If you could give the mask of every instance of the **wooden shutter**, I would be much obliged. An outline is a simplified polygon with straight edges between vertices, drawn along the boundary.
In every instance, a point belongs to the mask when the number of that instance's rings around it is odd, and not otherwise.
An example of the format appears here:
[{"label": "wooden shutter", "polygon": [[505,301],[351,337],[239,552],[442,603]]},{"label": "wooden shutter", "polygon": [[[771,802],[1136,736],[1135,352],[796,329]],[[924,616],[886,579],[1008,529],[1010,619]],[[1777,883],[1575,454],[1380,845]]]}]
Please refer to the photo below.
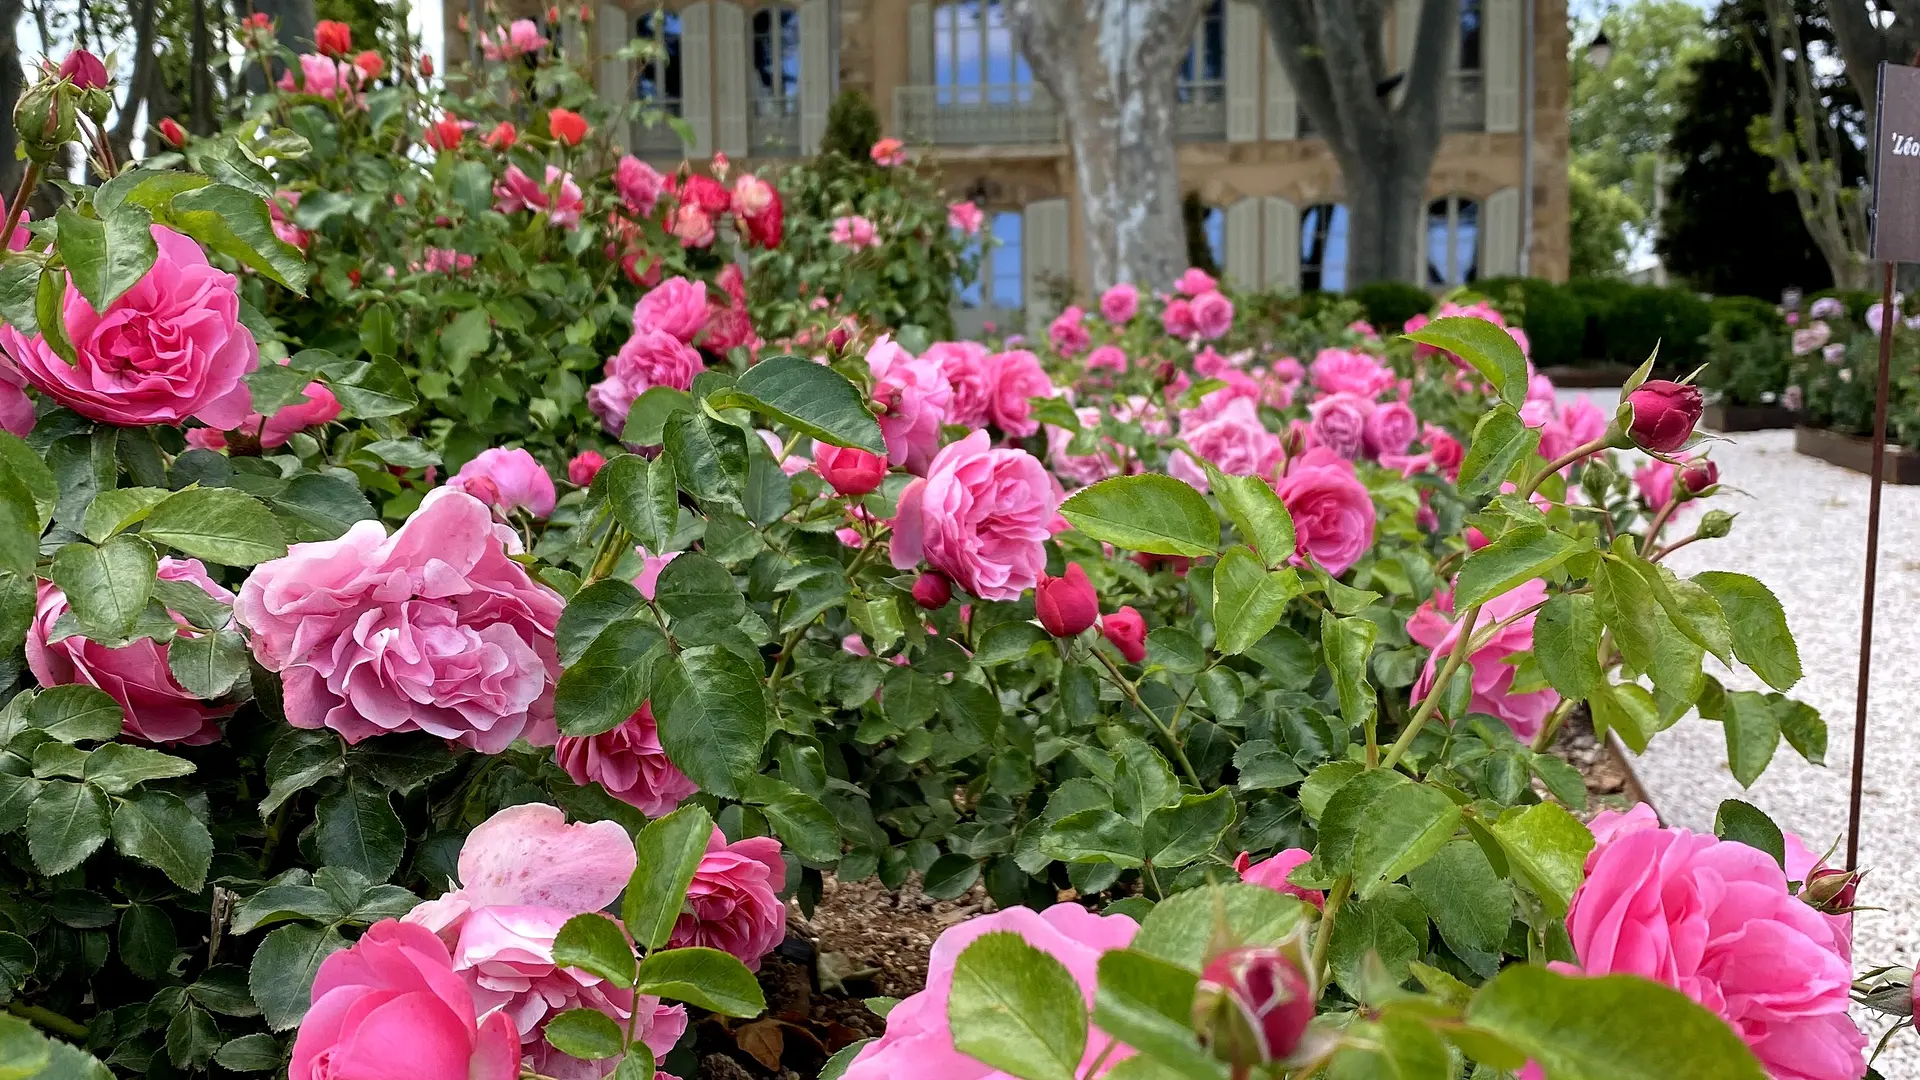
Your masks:
[{"label": "wooden shutter", "polygon": [[714,78],[714,124],[716,149],[734,158],[745,158],[749,151],[747,112],[747,61],[749,45],[743,8],[732,0],[713,0]]},{"label": "wooden shutter", "polygon": [[1263,200],[1263,260],[1264,284],[1267,289],[1288,292],[1298,291],[1300,278],[1300,211],[1292,201],[1276,197],[1268,197]]},{"label": "wooden shutter", "polygon": [[1260,36],[1265,43],[1265,111],[1264,132],[1267,140],[1292,140],[1298,138],[1299,108],[1296,95],[1271,34],[1262,26]]},{"label": "wooden shutter", "polygon": [[1520,0],[1483,0],[1483,21],[1481,31],[1481,52],[1486,130],[1490,132],[1516,132],[1520,130],[1522,109],[1523,41],[1523,14]]},{"label": "wooden shutter", "polygon": [[599,5],[596,34],[596,91],[604,106],[616,114],[612,141],[622,151],[628,147],[630,123],[625,110],[634,98],[635,88],[630,62],[616,54],[628,44],[632,31],[633,21],[624,8],[608,3]]},{"label": "wooden shutter", "polygon": [[834,84],[831,11],[830,0],[803,0],[799,10],[801,47],[799,101],[800,115],[800,151],[804,156],[816,153],[825,130]]},{"label": "wooden shutter", "polygon": [[712,154],[715,147],[713,116],[711,24],[711,7],[708,0],[700,0],[681,9],[682,49],[681,59],[682,97],[682,116],[693,132],[694,141],[688,152],[692,158],[705,158]]},{"label": "wooden shutter", "polygon": [[1224,212],[1224,273],[1235,286],[1244,289],[1258,289],[1262,281],[1262,232],[1260,224],[1261,200],[1254,197],[1245,197],[1228,206]]},{"label": "wooden shutter", "polygon": [[1506,187],[1496,191],[1486,198],[1482,204],[1479,260],[1481,277],[1510,276],[1518,273],[1520,248],[1523,241],[1521,234],[1521,193],[1518,187]]},{"label": "wooden shutter", "polygon": [[1030,203],[1025,210],[1024,218],[1022,263],[1023,279],[1022,289],[1028,333],[1036,336],[1044,333],[1047,324],[1055,314],[1051,297],[1052,288],[1057,279],[1071,276],[1070,209],[1067,199],[1053,198]]},{"label": "wooden shutter", "polygon": [[926,86],[934,83],[933,58],[932,5],[924,0],[917,0],[908,6],[907,31],[907,83],[912,86]]},{"label": "wooden shutter", "polygon": [[1225,51],[1225,131],[1228,142],[1252,142],[1260,137],[1259,112],[1259,70],[1262,60],[1260,47],[1261,19],[1258,10],[1246,0],[1227,0],[1224,16]]}]

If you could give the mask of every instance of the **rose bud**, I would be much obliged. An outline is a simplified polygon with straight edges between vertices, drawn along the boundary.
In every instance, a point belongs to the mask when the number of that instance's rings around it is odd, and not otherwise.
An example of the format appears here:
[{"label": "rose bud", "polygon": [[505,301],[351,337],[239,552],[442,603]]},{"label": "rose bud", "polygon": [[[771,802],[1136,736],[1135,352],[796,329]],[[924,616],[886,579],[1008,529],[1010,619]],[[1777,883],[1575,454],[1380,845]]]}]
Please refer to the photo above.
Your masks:
[{"label": "rose bud", "polygon": [[158,125],[159,133],[165,141],[175,148],[183,147],[188,137],[186,132],[172,117],[165,117],[160,120]]},{"label": "rose bud", "polygon": [[1704,539],[1723,538],[1730,533],[1734,515],[1720,510],[1710,510],[1704,515],[1696,531],[1699,536]]},{"label": "rose bud", "polygon": [[1844,912],[1855,905],[1857,886],[1862,875],[1859,871],[1849,871],[1831,867],[1821,867],[1813,870],[1800,895],[1808,903],[1818,909],[1832,913]]},{"label": "rose bud", "polygon": [[1683,448],[1702,414],[1704,406],[1702,395],[1696,387],[1663,380],[1649,380],[1628,394],[1625,404],[1632,414],[1627,431],[1634,445],[1643,450],[1659,453],[1673,453]]},{"label": "rose bud", "polygon": [[1130,606],[1122,606],[1116,612],[1102,617],[1100,621],[1101,633],[1121,654],[1128,663],[1141,663],[1146,654],[1145,640],[1147,632],[1144,619],[1136,609]]},{"label": "rose bud", "polygon": [[1069,563],[1062,577],[1043,576],[1035,590],[1035,605],[1037,617],[1045,629],[1055,637],[1074,637],[1092,626],[1098,618],[1098,598],[1090,581],[1077,563]]},{"label": "rose bud", "polygon": [[434,75],[435,71],[434,60],[432,54],[423,54],[420,58],[420,69],[423,76],[430,78]]},{"label": "rose bud", "polygon": [[1689,496],[1700,496],[1709,494],[1719,483],[1717,464],[1710,459],[1702,458],[1686,463],[1680,474],[1681,485]]},{"label": "rose bud", "polygon": [[570,147],[579,145],[588,134],[588,126],[584,117],[577,113],[561,108],[555,108],[549,111],[549,129],[554,139]]},{"label": "rose bud", "polygon": [[517,129],[511,121],[502,121],[485,136],[483,140],[488,147],[496,151],[504,152],[514,146],[517,141]]},{"label": "rose bud", "polygon": [[346,23],[330,20],[321,20],[315,25],[314,40],[317,50],[323,54],[336,57],[344,56],[352,50],[351,35],[351,27]]},{"label": "rose bud", "polygon": [[107,73],[103,63],[97,56],[84,49],[76,49],[69,53],[58,69],[59,77],[66,79],[80,90],[101,90],[108,85]]},{"label": "rose bud", "polygon": [[368,80],[378,79],[383,72],[385,66],[383,58],[377,53],[372,51],[363,51],[354,58],[354,66],[359,69]]},{"label": "rose bud", "polygon": [[860,496],[871,492],[880,486],[888,470],[888,460],[869,452],[855,448],[845,448],[817,442],[813,461],[817,472],[842,496]]},{"label": "rose bud", "polygon": [[606,463],[605,457],[597,451],[587,450],[575,456],[568,464],[568,481],[578,487],[585,487],[589,485],[600,470]]},{"label": "rose bud", "polygon": [[1193,1002],[1193,1022],[1202,1042],[1216,1058],[1241,1071],[1289,1058],[1294,1053],[1315,1014],[1315,997],[1310,983],[1287,951],[1268,947],[1244,947],[1225,952],[1210,960],[1196,987]]},{"label": "rose bud", "polygon": [[944,607],[950,602],[952,594],[951,582],[945,575],[937,571],[926,571],[921,574],[914,584],[912,592],[915,603],[927,610],[938,610]]}]

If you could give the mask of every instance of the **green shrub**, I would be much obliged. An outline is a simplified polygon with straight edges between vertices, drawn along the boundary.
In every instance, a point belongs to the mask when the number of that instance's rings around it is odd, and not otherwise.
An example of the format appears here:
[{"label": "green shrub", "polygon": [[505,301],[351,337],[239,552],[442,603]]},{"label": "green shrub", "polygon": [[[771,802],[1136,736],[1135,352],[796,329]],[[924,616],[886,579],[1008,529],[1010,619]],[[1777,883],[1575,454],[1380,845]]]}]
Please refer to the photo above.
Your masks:
[{"label": "green shrub", "polygon": [[1586,311],[1582,303],[1566,287],[1538,278],[1501,277],[1482,281],[1475,285],[1508,320],[1523,327],[1529,340],[1532,361],[1538,366],[1573,365],[1584,359],[1582,351],[1586,325]]},{"label": "green shrub", "polygon": [[1744,407],[1777,403],[1791,378],[1791,359],[1788,327],[1777,309],[1766,301],[1750,297],[1733,296],[1718,298],[1711,302],[1712,322],[1706,345],[1706,366],[1699,379],[1700,386],[1714,393],[1725,403]]},{"label": "green shrub", "polygon": [[1879,301],[1879,294],[1870,290],[1852,290],[1833,288],[1819,291],[1803,299],[1802,308],[1803,313],[1810,308],[1813,301],[1828,297],[1838,298],[1845,306],[1847,318],[1855,322],[1863,322],[1868,308]]},{"label": "green shrub", "polygon": [[1367,283],[1351,290],[1347,295],[1364,308],[1368,321],[1383,334],[1397,332],[1412,316],[1428,312],[1434,305],[1434,296],[1423,288],[1404,282],[1383,280]]},{"label": "green shrub", "polygon": [[1707,302],[1685,288],[1642,285],[1603,279],[1588,279],[1570,283],[1565,289],[1586,309],[1581,351],[1583,359],[1637,365],[1659,348],[1659,365],[1663,370],[1689,369],[1699,363],[1705,352],[1705,338],[1713,322]]},{"label": "green shrub", "polygon": [[856,89],[846,89],[837,96],[830,106],[820,148],[822,154],[836,153],[852,161],[867,162],[870,148],[880,137],[880,122],[876,111],[864,92]]}]

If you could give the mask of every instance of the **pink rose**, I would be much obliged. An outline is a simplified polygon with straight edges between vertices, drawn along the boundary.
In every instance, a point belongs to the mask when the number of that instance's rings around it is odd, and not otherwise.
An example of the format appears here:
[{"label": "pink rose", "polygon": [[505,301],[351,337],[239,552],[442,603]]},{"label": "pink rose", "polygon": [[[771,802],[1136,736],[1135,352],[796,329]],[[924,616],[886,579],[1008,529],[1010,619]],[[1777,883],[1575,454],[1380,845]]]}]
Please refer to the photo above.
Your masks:
[{"label": "pink rose", "polygon": [[1312,432],[1317,445],[1329,448],[1348,460],[1358,460],[1364,451],[1367,421],[1376,406],[1370,399],[1349,393],[1337,393],[1323,396],[1310,407]]},{"label": "pink rose", "polygon": [[1368,455],[1378,460],[1394,455],[1404,454],[1419,431],[1420,423],[1413,411],[1404,401],[1394,400],[1375,405],[1365,420],[1364,447]]},{"label": "pink rose", "polygon": [[[1559,694],[1551,688],[1516,694],[1511,691],[1516,671],[1509,658],[1532,651],[1534,614],[1529,613],[1507,624],[1467,657],[1473,690],[1468,710],[1496,717],[1506,723],[1522,741],[1536,736],[1547,713],[1559,703]],[[1410,637],[1433,651],[1411,694],[1416,704],[1425,698],[1436,681],[1438,664],[1444,663],[1458,637],[1452,595],[1444,589],[1420,607],[1406,625]],[[1476,628],[1484,628],[1517,615],[1547,600],[1545,582],[1534,579],[1483,604]]]},{"label": "pink rose", "polygon": [[1325,447],[1315,447],[1290,463],[1286,475],[1275,487],[1295,522],[1298,549],[1333,576],[1346,572],[1371,546],[1374,538],[1375,512],[1368,489],[1358,479],[1351,464]]},{"label": "pink rose", "polygon": [[1123,374],[1128,370],[1129,362],[1125,353],[1118,345],[1106,344],[1094,348],[1088,355],[1085,362],[1085,370],[1090,373],[1101,370],[1110,370],[1118,374]]},{"label": "pink rose", "polygon": [[1184,339],[1193,337],[1197,332],[1193,311],[1189,302],[1183,298],[1168,301],[1162,315],[1163,330],[1170,336]]},{"label": "pink rose", "polygon": [[496,1012],[481,1020],[466,986],[453,971],[447,946],[426,929],[389,919],[372,925],[352,947],[333,953],[321,962],[310,991],[312,1004],[299,1025],[288,1072],[290,1080],[334,1080],[338,1078],[403,1076],[426,1080],[515,1080],[521,1069],[521,1042],[509,1016]]},{"label": "pink rose", "polygon": [[1334,348],[1320,350],[1311,366],[1310,375],[1313,385],[1323,393],[1349,393],[1372,399],[1395,383],[1395,374],[1367,353]]},{"label": "pink rose", "polygon": [[[681,390],[690,389],[694,378],[705,367],[701,354],[672,335],[655,328],[636,332],[623,344],[617,354],[606,361],[602,371],[618,393],[609,393],[603,398],[608,408],[602,419],[608,421],[608,430],[617,435],[623,430],[626,414],[633,400],[652,387],[663,386]],[[593,405],[593,397],[590,390],[589,401]],[[617,423],[611,422],[617,412]]]},{"label": "pink rose", "polygon": [[865,356],[874,381],[873,396],[890,463],[918,475],[924,475],[940,446],[941,430],[954,393],[943,371],[941,360],[930,356],[916,358],[883,334]]},{"label": "pink rose", "polygon": [[993,393],[990,354],[986,346],[974,341],[940,341],[932,344],[923,355],[925,361],[937,361],[952,393],[945,411],[944,423],[969,428],[984,427],[989,421],[989,402]]},{"label": "pink rose", "polygon": [[584,206],[582,192],[571,175],[552,165],[547,166],[544,186],[535,182],[515,165],[508,165],[500,182],[494,186],[495,210],[506,215],[526,210],[547,212],[549,223],[568,228],[577,227]]},{"label": "pink rose", "polygon": [[1218,291],[1206,291],[1193,298],[1190,305],[1194,326],[1199,336],[1204,339],[1213,340],[1223,337],[1231,328],[1234,312],[1232,302]]},{"label": "pink rose", "polygon": [[1053,397],[1056,391],[1034,354],[1025,350],[1011,350],[991,356],[988,361],[989,383],[988,416],[993,424],[1010,437],[1023,438],[1038,430],[1039,423],[1031,417],[1033,397]]},{"label": "pink rose", "polygon": [[539,31],[535,23],[530,19],[515,20],[506,30],[496,28],[494,37],[490,39],[481,34],[482,51],[486,59],[495,62],[537,52],[546,46],[547,40]]},{"label": "pink rose", "polygon": [[1299,898],[1317,908],[1323,905],[1325,896],[1319,891],[1292,884],[1287,876],[1311,859],[1311,852],[1297,848],[1289,848],[1280,852],[1270,858],[1257,863],[1252,862],[1248,853],[1243,852],[1234,860],[1234,867],[1243,881],[1273,889]]},{"label": "pink rose", "polygon": [[[1075,434],[1062,427],[1047,425],[1048,459],[1055,475],[1078,486],[1090,485],[1108,477],[1118,475],[1123,471],[1120,461],[1126,457],[1126,451],[1104,438],[1093,453],[1082,455],[1071,454],[1069,450]],[[1074,410],[1083,428],[1097,429],[1102,415],[1098,408],[1082,407]]]},{"label": "pink rose", "polygon": [[702,248],[710,246],[717,238],[713,215],[696,203],[684,202],[673,211],[669,232],[678,239],[683,248]]},{"label": "pink rose", "polygon": [[1121,325],[1131,321],[1137,313],[1139,304],[1139,290],[1131,284],[1122,282],[1111,287],[1103,293],[1100,299],[1101,314],[1112,324]]},{"label": "pink rose", "polygon": [[609,794],[631,805],[650,818],[667,814],[700,789],[667,758],[659,739],[657,725],[647,703],[613,730],[587,737],[560,736],[556,748],[556,760],[576,784],[599,783]]},{"label": "pink rose", "polygon": [[652,213],[665,185],[664,177],[645,162],[627,153],[622,156],[614,169],[613,184],[627,211],[637,217],[647,217]]},{"label": "pink rose", "polygon": [[1550,462],[1577,448],[1591,442],[1604,434],[1611,418],[1587,397],[1579,396],[1558,407],[1557,416],[1541,428],[1540,451]]},{"label": "pink rose", "polygon": [[[1028,944],[1059,960],[1074,978],[1091,1008],[1099,958],[1104,953],[1129,946],[1140,926],[1125,915],[1099,916],[1074,903],[1059,903],[1041,913],[1019,906],[970,919],[943,931],[931,950],[925,989],[899,1002],[888,1015],[884,1035],[861,1049],[843,1076],[843,1080],[994,1080],[1006,1076],[955,1050],[948,1022],[948,1007],[957,961],[968,945],[988,933],[1004,931],[1018,934]],[[1117,1044],[1099,1072],[1087,1072],[1112,1040],[1097,1027],[1090,1030],[1084,1056],[1073,1072],[1077,1076],[1104,1076],[1108,1068],[1133,1055],[1133,1049]]]},{"label": "pink rose", "polygon": [[875,164],[885,167],[897,166],[905,163],[907,157],[904,143],[898,138],[887,137],[877,141],[870,147],[869,156]]},{"label": "pink rose", "polygon": [[38,335],[28,338],[10,326],[0,327],[0,349],[25,380],[54,400],[93,420],[121,426],[177,424],[191,416],[221,430],[237,426],[250,411],[250,393],[242,377],[258,368],[259,354],[252,334],[238,322],[237,279],[211,266],[196,242],[157,224],[151,231],[158,250],[153,268],[101,315],[68,282],[63,307],[65,329],[78,357],[69,365]]},{"label": "pink rose", "polygon": [[567,823],[558,807],[529,802],[498,811],[468,834],[456,862],[460,885],[438,898],[417,904],[404,918],[406,922],[423,926],[446,939],[456,939],[469,914],[490,907],[551,907],[578,913],[603,909],[619,897],[638,863],[633,844],[625,829],[611,821]]},{"label": "pink rose", "polygon": [[448,487],[473,493],[468,486],[475,477],[485,477],[492,482],[492,494],[498,499],[493,505],[505,514],[523,508],[535,517],[544,519],[552,513],[557,497],[554,483],[547,471],[527,450],[520,448],[508,449],[495,447],[485,450],[465,464],[448,483]]},{"label": "pink rose", "polygon": [[610,375],[589,387],[586,393],[586,401],[591,412],[600,420],[607,431],[617,437],[623,433],[626,419],[633,403],[639,396],[640,391],[628,385],[624,379],[616,375]]},{"label": "pink rose", "polygon": [[876,234],[874,223],[862,215],[840,216],[833,221],[830,238],[833,243],[857,252],[865,248],[879,246],[880,242]]},{"label": "pink rose", "polygon": [[1055,350],[1064,356],[1074,356],[1086,350],[1091,345],[1091,336],[1082,324],[1085,313],[1078,306],[1068,306],[1050,324],[1048,332],[1049,341]]},{"label": "pink rose", "polygon": [[948,223],[950,228],[970,237],[978,233],[984,222],[984,212],[978,205],[970,200],[961,200],[948,205]]},{"label": "pink rose", "polygon": [[1178,292],[1189,297],[1196,297],[1207,292],[1217,290],[1217,280],[1197,267],[1189,267],[1174,284]]},{"label": "pink rose", "polygon": [[[308,384],[302,400],[282,407],[269,418],[250,411],[233,429],[244,436],[257,436],[260,446],[265,449],[274,449],[285,445],[293,435],[308,428],[327,424],[338,417],[343,409],[332,391],[323,383],[316,381]],[[189,444],[218,450],[227,448],[227,440],[224,434],[214,428],[195,428],[187,431],[186,437]]]},{"label": "pink rose", "polygon": [[1586,877],[1572,898],[1566,926],[1581,970],[1588,974],[1633,974],[1676,988],[1724,1019],[1749,1046],[1769,1075],[1786,1080],[1856,1080],[1866,1073],[1866,1037],[1847,1016],[1853,968],[1830,920],[1788,892],[1789,875],[1766,853],[1744,844],[1659,825],[1651,809],[1642,804],[1625,814],[1605,810],[1591,824],[1597,843],[1586,859]]},{"label": "pink rose", "polygon": [[[1281,440],[1262,425],[1254,401],[1245,397],[1232,397],[1210,418],[1201,419],[1197,412],[1183,417],[1180,436],[1199,456],[1229,475],[1270,475],[1282,458]],[[1210,489],[1206,471],[1184,451],[1174,451],[1169,461],[1168,473],[1204,492]]]},{"label": "pink rose", "polygon": [[1056,485],[1039,461],[1022,449],[991,448],[987,432],[977,431],[943,449],[932,461],[925,477],[909,484],[900,497],[891,548],[892,561],[897,569],[914,569],[923,559],[981,600],[1012,600],[1036,585],[1045,566],[1044,541],[1050,537],[1059,499]]},{"label": "pink rose", "polygon": [[632,323],[636,335],[651,330],[663,332],[685,344],[691,345],[707,323],[709,308],[707,287],[701,283],[681,276],[665,280],[645,294],[635,305]]},{"label": "pink rose", "polygon": [[1675,485],[1680,469],[1671,463],[1656,459],[1651,459],[1634,473],[1635,483],[1650,512],[1657,513],[1673,501]]},{"label": "pink rose", "polygon": [[[123,707],[125,734],[148,742],[202,745],[217,742],[222,734],[217,722],[231,715],[237,706],[209,704],[183,688],[171,674],[168,659],[171,645],[143,637],[118,648],[104,646],[77,634],[51,642],[57,621],[70,609],[64,593],[49,581],[39,581],[36,609],[25,643],[28,666],[41,686],[87,684],[104,692]],[[159,580],[192,582],[217,601],[231,604],[234,595],[211,580],[200,561],[164,558],[159,561]],[[189,624],[176,613],[169,612],[183,629]]]},{"label": "pink rose", "polygon": [[669,552],[662,555],[653,555],[643,546],[636,546],[634,550],[642,562],[642,569],[634,580],[634,585],[646,600],[652,601],[655,597],[658,579],[667,564],[677,558],[680,552]]},{"label": "pink rose", "polygon": [[1433,465],[1451,480],[1457,481],[1459,470],[1464,457],[1465,447],[1449,433],[1436,425],[1428,424],[1423,427],[1421,438],[1429,451]]},{"label": "pink rose", "polygon": [[[301,54],[297,59],[301,70],[300,91],[325,98],[331,98],[341,93],[349,93],[363,78],[362,73],[352,65],[317,53]],[[283,91],[295,88],[290,72],[284,73],[278,85]]]},{"label": "pink rose", "polygon": [[730,844],[716,827],[688,891],[686,906],[674,928],[668,947],[704,946],[728,952],[757,972],[762,959],[785,939],[785,909],[776,894],[784,887],[786,869],[779,842],[769,837],[746,838]]},{"label": "pink rose", "polygon": [[596,450],[586,450],[578,454],[568,463],[568,481],[577,487],[587,487],[606,463],[606,458]]},{"label": "pink rose", "polygon": [[243,586],[234,610],[261,665],[281,675],[287,720],[298,728],[332,728],[352,743],[389,731],[422,731],[494,754],[522,735],[539,746],[552,743],[552,689],[560,671],[552,637],[564,601],[508,556],[522,551],[516,531],[495,522],[487,506],[463,492],[442,488],[429,492],[410,518],[390,538],[378,521],[359,521],[337,540],[293,545],[287,556],[256,566]]}]

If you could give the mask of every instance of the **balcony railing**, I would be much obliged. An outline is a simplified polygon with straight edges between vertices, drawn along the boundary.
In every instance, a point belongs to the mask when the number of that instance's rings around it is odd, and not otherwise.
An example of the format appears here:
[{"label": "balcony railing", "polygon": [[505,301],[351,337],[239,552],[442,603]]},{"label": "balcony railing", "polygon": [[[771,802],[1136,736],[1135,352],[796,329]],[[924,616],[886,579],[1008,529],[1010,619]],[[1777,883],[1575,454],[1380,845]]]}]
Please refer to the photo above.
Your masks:
[{"label": "balcony railing", "polygon": [[[642,156],[680,156],[686,153],[687,145],[664,117],[635,119],[630,128],[629,142],[635,154]],[[650,111],[657,110],[670,117],[681,116],[681,102],[677,99],[651,99],[646,102]]]},{"label": "balcony railing", "polygon": [[1182,141],[1223,141],[1226,137],[1226,110],[1224,81],[1205,81],[1183,82],[1176,87],[1175,121],[1175,138]]},{"label": "balcony railing", "polygon": [[894,127],[906,142],[940,145],[1000,145],[1054,143],[1062,140],[1061,119],[1056,107],[1042,87],[1025,83],[1016,85],[951,87],[901,86],[894,91]]},{"label": "balcony railing", "polygon": [[775,97],[761,96],[752,99],[748,116],[749,153],[754,156],[769,157],[792,157],[799,155],[800,131],[798,99],[790,96]]},{"label": "balcony railing", "polygon": [[[1452,73],[1446,97],[1442,104],[1442,120],[1444,130],[1458,132],[1485,130],[1485,96],[1482,73],[1478,71],[1457,71]],[[1313,137],[1316,133],[1306,111],[1302,107],[1298,120],[1298,136],[1302,138]]]}]

